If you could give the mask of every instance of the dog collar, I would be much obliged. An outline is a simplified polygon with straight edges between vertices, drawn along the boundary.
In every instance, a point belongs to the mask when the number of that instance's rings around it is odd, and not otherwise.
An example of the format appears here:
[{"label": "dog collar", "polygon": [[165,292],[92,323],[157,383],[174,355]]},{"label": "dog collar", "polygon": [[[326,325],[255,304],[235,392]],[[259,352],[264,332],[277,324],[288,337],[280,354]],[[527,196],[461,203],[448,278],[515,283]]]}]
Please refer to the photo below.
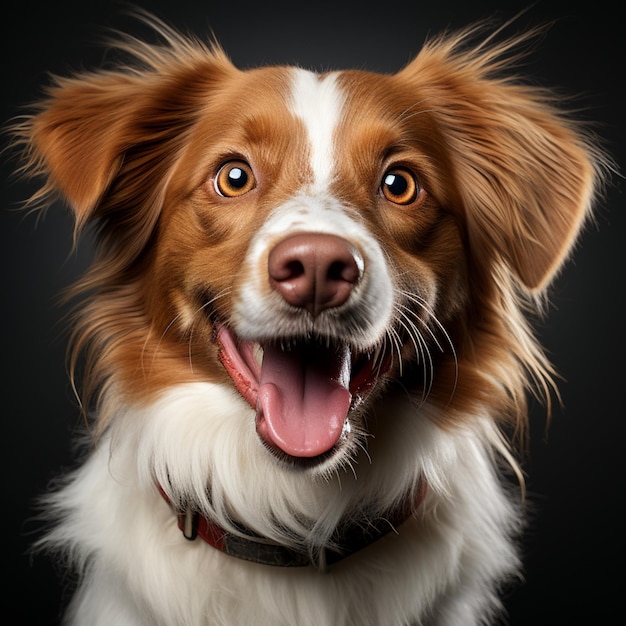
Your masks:
[{"label": "dog collar", "polygon": [[[176,511],[178,527],[186,540],[193,541],[198,537],[211,546],[230,556],[265,565],[284,567],[300,567],[313,566],[322,572],[327,572],[329,567],[367,547],[391,532],[397,532],[396,528],[411,517],[424,500],[427,489],[426,482],[421,480],[414,498],[406,498],[399,506],[391,510],[386,516],[373,520],[367,520],[361,524],[354,522],[341,525],[332,537],[332,545],[338,548],[322,547],[318,550],[310,551],[280,544],[260,536],[248,529],[240,528],[242,534],[236,534],[222,528],[208,518],[191,509],[184,511]],[[171,502],[159,484],[158,489],[171,507]]]}]

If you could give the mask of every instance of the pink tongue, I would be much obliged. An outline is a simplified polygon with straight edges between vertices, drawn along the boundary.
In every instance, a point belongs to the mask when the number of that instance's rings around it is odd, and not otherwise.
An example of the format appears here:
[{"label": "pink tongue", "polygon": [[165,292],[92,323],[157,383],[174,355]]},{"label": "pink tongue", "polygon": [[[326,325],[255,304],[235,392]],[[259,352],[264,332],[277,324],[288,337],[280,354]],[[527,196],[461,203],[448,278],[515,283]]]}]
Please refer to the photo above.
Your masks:
[{"label": "pink tongue", "polygon": [[262,437],[291,456],[302,457],[314,457],[329,451],[337,442],[341,436],[351,401],[351,395],[348,389],[350,373],[350,357],[348,353],[340,354],[318,348],[302,347],[286,350],[271,346],[265,346],[258,393],[257,410],[257,430]]}]

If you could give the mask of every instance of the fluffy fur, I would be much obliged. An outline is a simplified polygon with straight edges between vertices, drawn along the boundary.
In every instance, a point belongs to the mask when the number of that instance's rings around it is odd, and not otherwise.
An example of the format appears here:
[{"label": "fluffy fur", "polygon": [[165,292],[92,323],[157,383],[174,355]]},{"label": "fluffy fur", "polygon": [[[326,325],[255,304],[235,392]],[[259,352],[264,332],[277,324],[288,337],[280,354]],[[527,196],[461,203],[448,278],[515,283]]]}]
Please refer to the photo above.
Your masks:
[{"label": "fluffy fur", "polygon": [[[55,80],[36,112],[17,127],[17,141],[26,148],[25,170],[46,181],[33,201],[47,203],[60,195],[72,207],[78,233],[92,224],[99,244],[93,265],[73,293],[81,298],[72,333],[71,367],[84,367],[82,398],[93,425],[85,460],[46,500],[47,514],[58,520],[39,546],[65,554],[79,575],[79,585],[67,612],[67,623],[96,625],[441,626],[490,624],[500,610],[499,591],[520,573],[515,541],[523,520],[521,498],[503,472],[506,465],[521,478],[514,451],[525,434],[527,391],[550,396],[552,370],[525,320],[568,255],[588,212],[598,175],[598,152],[576,125],[555,109],[548,94],[505,76],[520,41],[472,43],[476,30],[430,40],[414,60],[394,76],[347,70],[320,75],[293,67],[237,70],[217,46],[208,47],[157,24],[161,45],[126,38],[116,43],[134,59],[127,65]],[[308,355],[312,347],[353,372],[328,378],[350,406],[338,433],[335,422],[303,421],[332,440],[323,445],[276,418],[266,419],[257,365],[238,361],[246,350]],[[200,540],[186,541],[177,527],[175,510],[194,509],[231,533],[250,533],[318,556],[341,523],[365,525],[388,514],[402,502],[415,502],[412,515],[391,533],[322,573],[312,566],[285,568],[253,563],[227,555]],[[273,251],[297,235],[336,246],[357,278],[337,278],[349,294],[329,303],[309,294],[292,296],[271,269]],[[220,174],[234,163],[252,186],[222,188]],[[306,252],[319,264],[314,245]]]}]

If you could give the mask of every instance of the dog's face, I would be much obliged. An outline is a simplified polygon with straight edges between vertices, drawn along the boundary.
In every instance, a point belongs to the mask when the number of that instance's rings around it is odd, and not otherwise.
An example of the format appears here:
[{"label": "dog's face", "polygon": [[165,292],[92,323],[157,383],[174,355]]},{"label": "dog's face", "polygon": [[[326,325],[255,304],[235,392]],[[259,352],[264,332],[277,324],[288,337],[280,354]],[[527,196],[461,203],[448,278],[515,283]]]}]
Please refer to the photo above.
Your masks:
[{"label": "dog's face", "polygon": [[[370,427],[368,411],[372,401],[394,380],[401,393],[442,402],[453,414],[509,383],[502,374],[503,355],[520,334],[511,304],[517,290],[541,290],[562,261],[583,218],[591,188],[591,169],[574,135],[530,90],[489,77],[491,56],[465,56],[449,45],[432,45],[396,76],[353,71],[319,75],[296,68],[235,69],[220,53],[188,49],[156,54],[145,72],[95,75],[59,83],[46,110],[29,127],[36,159],[74,208],[79,226],[94,218],[99,223],[104,247],[89,284],[97,286],[101,300],[85,317],[84,335],[100,335],[107,348],[97,369],[101,379],[111,378],[138,402],[178,382],[197,379],[221,382],[238,391],[255,413],[256,431],[269,454],[296,464],[311,465],[350,453]],[[530,363],[534,356],[523,347],[515,358]]]},{"label": "dog's face", "polygon": [[464,304],[465,267],[460,229],[453,215],[445,211],[447,164],[436,148],[441,142],[429,113],[414,116],[409,96],[390,78],[353,73],[319,76],[303,70],[261,70],[224,79],[219,99],[209,103],[172,174],[156,241],[154,301],[163,327],[171,323],[167,336],[189,337],[192,353],[212,351],[215,338],[225,367],[236,386],[257,412],[257,432],[269,449],[294,459],[320,459],[341,448],[363,424],[353,423],[364,402],[390,372],[397,373],[402,362],[428,358],[438,327]]}]

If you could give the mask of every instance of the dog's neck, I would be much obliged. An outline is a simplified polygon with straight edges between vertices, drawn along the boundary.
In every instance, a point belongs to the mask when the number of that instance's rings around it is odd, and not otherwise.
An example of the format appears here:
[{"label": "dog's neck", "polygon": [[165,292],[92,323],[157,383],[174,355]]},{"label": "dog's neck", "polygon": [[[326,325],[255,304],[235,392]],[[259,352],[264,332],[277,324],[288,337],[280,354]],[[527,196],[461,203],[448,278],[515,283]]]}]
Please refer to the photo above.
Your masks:
[{"label": "dog's neck", "polygon": [[[369,546],[391,532],[397,532],[397,528],[411,516],[423,502],[427,491],[427,484],[422,479],[415,494],[406,498],[386,514],[373,520],[364,519],[362,523],[353,520],[338,527],[331,539],[332,548],[323,546],[316,548],[286,546],[260,536],[247,528],[240,528],[241,533],[237,534],[224,529],[208,518],[190,508],[185,511],[175,511],[179,528],[186,539],[192,541],[199,538],[211,546],[231,556],[265,565],[284,567],[301,567],[312,566],[325,573],[330,566]],[[163,489],[159,486],[160,493],[171,506],[170,501]]]}]

